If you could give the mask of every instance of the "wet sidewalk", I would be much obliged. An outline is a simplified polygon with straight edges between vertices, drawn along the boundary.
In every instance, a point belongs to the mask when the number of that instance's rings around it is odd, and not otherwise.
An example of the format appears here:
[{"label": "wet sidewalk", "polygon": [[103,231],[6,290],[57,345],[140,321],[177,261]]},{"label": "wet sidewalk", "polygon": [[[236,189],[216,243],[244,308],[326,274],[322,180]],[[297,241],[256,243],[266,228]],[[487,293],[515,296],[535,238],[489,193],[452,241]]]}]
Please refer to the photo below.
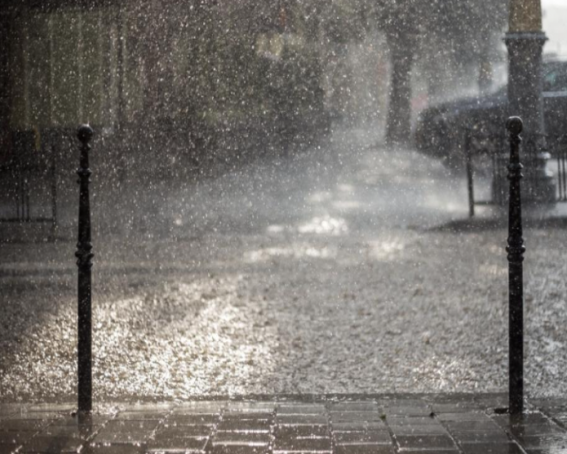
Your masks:
[{"label": "wet sidewalk", "polygon": [[89,420],[79,420],[73,413],[73,405],[0,404],[0,454],[75,452],[88,453],[213,453],[217,454],[294,453],[379,454],[409,453],[517,454],[559,454],[567,452],[567,399],[529,400],[527,414],[517,422],[501,412],[507,402],[505,394],[452,395],[411,395],[305,396],[269,397],[252,401],[242,400],[213,400],[166,404],[109,405],[97,409]]}]

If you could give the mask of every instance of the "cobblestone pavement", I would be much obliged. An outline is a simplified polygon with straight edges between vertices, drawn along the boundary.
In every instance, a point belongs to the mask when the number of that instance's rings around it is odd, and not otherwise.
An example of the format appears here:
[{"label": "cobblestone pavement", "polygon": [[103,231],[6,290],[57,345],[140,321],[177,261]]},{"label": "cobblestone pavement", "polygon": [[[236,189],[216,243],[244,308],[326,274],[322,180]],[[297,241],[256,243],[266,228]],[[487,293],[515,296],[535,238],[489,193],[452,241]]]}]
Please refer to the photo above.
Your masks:
[{"label": "cobblestone pavement", "polygon": [[73,405],[57,405],[5,404],[0,406],[0,454],[25,453],[183,453],[332,453],[343,454],[436,453],[492,454],[558,454],[567,452],[567,399],[539,400],[530,402],[528,411],[520,421],[500,412],[506,404],[506,396],[502,394],[455,395],[451,394],[415,395],[333,396],[321,397],[307,396],[249,401],[231,400],[194,401],[174,404],[143,404],[107,406],[94,412],[92,416],[79,418],[72,413]]}]

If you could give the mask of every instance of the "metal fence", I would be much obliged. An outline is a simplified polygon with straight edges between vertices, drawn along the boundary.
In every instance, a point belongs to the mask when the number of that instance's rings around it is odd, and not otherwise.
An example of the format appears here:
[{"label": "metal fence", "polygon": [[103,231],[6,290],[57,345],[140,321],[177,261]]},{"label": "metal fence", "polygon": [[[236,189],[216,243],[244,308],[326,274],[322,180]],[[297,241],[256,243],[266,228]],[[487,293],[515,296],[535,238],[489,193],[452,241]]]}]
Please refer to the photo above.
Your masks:
[{"label": "metal fence", "polygon": [[13,132],[10,149],[0,150],[0,223],[45,223],[50,225],[51,229],[50,238],[54,238],[57,225],[57,179],[56,164],[57,146],[49,134],[45,134],[40,141],[38,132],[30,131]]},{"label": "metal fence", "polygon": [[[504,135],[482,135],[468,130],[464,137],[464,148],[467,178],[469,213],[471,217],[475,215],[475,207],[485,205],[505,206],[508,201],[508,183],[507,179],[508,151],[509,138]],[[522,189],[523,202],[527,205],[536,205],[551,207],[558,203],[567,203],[567,135],[557,136],[547,136],[525,137],[523,143],[524,183]],[[487,192],[486,179],[490,187]],[[481,198],[477,193],[484,193]]]}]

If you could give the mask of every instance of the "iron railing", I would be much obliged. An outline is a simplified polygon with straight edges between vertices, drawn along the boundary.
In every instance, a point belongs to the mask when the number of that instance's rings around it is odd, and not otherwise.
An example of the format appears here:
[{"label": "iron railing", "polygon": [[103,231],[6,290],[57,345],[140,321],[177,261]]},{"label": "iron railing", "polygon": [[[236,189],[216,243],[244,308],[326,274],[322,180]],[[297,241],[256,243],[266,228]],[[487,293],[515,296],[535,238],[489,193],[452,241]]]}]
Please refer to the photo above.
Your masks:
[{"label": "iron railing", "polygon": [[[469,213],[470,218],[475,215],[475,207],[481,205],[493,205],[504,207],[508,201],[507,176],[507,145],[509,138],[504,135],[492,135],[480,134],[470,130],[465,132],[463,141],[464,147],[467,182]],[[523,200],[528,205],[538,204],[551,207],[558,203],[567,203],[567,135],[559,136],[546,136],[524,137],[523,148],[524,171]],[[484,179],[484,184],[478,185]]]},{"label": "iron railing", "polygon": [[17,223],[21,224],[34,223],[46,223],[51,225],[50,239],[54,239],[57,226],[57,179],[56,164],[57,146],[47,133],[44,137],[45,140],[41,141],[37,138],[39,134],[32,131],[13,132],[11,150],[0,150],[0,186],[1,190],[0,205],[0,223]]}]

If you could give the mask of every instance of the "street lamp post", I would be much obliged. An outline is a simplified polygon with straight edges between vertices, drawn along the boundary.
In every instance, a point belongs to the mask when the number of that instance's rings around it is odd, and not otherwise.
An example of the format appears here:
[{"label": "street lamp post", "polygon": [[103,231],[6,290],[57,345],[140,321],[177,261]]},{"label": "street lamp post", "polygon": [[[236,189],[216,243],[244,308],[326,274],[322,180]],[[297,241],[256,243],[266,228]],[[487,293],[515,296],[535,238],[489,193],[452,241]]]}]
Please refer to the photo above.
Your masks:
[{"label": "street lamp post", "polygon": [[552,177],[546,170],[546,164],[548,157],[546,150],[544,114],[542,91],[542,60],[543,46],[548,39],[542,29],[542,15],[541,0],[510,0],[509,23],[509,29],[505,37],[505,42],[508,49],[509,59],[509,74],[508,91],[509,115],[522,117],[524,125],[524,165],[525,183],[523,189],[523,196],[526,203],[553,203],[555,199],[555,188]]},{"label": "street lamp post", "polygon": [[525,165],[523,169],[519,162],[520,131],[522,133],[522,122],[516,118],[508,122],[508,126],[511,136],[512,148],[510,170],[510,231],[508,253],[510,264],[510,311],[509,338],[510,342],[509,361],[509,410],[511,415],[521,415],[523,411],[523,320],[522,265],[524,249],[521,226],[521,209],[520,180],[523,172],[526,178],[523,193],[527,202],[544,202],[549,195],[555,196],[552,182],[546,172],[545,129],[542,92],[542,59],[543,47],[547,39],[542,29],[542,15],[541,0],[510,0],[509,30],[504,38],[508,49],[509,63],[508,100],[510,114],[521,117],[523,121]]}]

